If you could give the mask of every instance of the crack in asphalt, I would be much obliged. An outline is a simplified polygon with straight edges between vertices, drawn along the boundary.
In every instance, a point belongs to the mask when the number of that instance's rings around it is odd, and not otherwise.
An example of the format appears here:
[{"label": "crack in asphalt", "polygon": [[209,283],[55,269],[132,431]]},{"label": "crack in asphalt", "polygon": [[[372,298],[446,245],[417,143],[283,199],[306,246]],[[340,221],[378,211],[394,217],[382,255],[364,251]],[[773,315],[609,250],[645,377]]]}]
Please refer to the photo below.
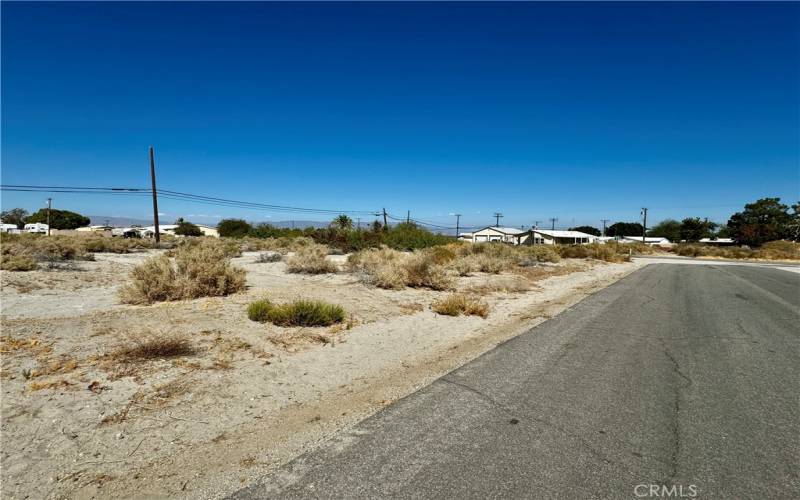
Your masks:
[{"label": "crack in asphalt", "polygon": [[[595,448],[582,436],[569,430],[559,426],[545,419],[531,415],[526,415],[525,417],[557,431],[576,440],[588,451],[597,458],[608,464],[617,464]],[[462,388],[480,397],[513,418],[515,415],[511,410],[494,399],[475,388],[443,376],[440,380]],[[519,424],[525,421],[515,418]]]},{"label": "crack in asphalt", "polygon": [[693,384],[691,378],[684,373],[679,363],[668,347],[664,339],[659,339],[663,348],[663,352],[672,364],[673,371],[682,379],[683,383],[674,385],[673,396],[673,408],[672,419],[673,423],[672,430],[673,437],[672,448],[672,452],[670,456],[670,475],[668,480],[663,484],[673,484],[678,472],[678,462],[682,446],[680,422],[681,402],[681,392],[689,387]]}]

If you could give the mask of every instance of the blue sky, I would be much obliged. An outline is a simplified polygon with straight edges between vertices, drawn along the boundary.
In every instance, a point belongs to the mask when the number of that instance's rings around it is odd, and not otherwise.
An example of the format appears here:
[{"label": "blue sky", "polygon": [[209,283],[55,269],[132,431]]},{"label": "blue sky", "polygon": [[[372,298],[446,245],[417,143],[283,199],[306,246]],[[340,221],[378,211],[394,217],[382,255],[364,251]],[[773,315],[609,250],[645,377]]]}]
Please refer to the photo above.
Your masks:
[{"label": "blue sky", "polygon": [[[148,187],[147,146],[156,146],[159,188],[265,203],[331,209],[375,210],[385,206],[390,212],[450,224],[458,211],[466,225],[492,224],[495,210],[507,214],[502,223],[515,226],[558,216],[558,226],[600,224],[599,219],[638,220],[640,206],[650,206],[650,220],[699,216],[721,221],[748,202],[771,195],[792,203],[800,197],[800,4],[645,3],[444,3],[278,4],[256,3],[2,3],[2,183],[13,184]],[[99,215],[146,217],[151,209],[147,197],[54,194],[54,206]],[[180,216],[213,223],[203,215],[265,220],[323,218],[192,204],[163,199],[160,207],[168,219]],[[3,192],[2,207],[39,208],[47,194]]]}]

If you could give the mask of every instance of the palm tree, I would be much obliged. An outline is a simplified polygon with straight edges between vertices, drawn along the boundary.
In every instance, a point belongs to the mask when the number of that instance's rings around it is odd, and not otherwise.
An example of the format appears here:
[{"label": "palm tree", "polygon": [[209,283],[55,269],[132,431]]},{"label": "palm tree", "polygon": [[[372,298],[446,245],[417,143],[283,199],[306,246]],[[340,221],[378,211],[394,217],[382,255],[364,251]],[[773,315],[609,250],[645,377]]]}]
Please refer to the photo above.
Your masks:
[{"label": "palm tree", "polygon": [[338,216],[332,221],[331,225],[339,228],[344,230],[347,229],[351,229],[353,226],[353,220],[348,216],[343,214]]}]

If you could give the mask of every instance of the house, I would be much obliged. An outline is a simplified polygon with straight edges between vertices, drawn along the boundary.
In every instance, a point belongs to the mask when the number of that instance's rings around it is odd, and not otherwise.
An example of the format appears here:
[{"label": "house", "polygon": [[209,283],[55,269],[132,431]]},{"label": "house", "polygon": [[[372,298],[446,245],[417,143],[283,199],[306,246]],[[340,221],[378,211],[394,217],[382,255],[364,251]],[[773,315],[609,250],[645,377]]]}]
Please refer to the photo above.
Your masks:
[{"label": "house", "polygon": [[17,226],[16,224],[9,224],[4,223],[0,224],[0,232],[5,233],[17,234],[21,232],[21,231]]},{"label": "house", "polygon": [[621,243],[643,243],[652,246],[657,245],[668,246],[673,245],[668,238],[662,237],[645,237],[644,242],[642,236],[623,236],[617,239]]},{"label": "house", "polygon": [[127,227],[123,228],[115,228],[111,230],[111,235],[115,237],[120,236],[124,238],[140,238],[141,236],[140,231],[138,231],[142,228],[132,227]]},{"label": "house", "polygon": [[699,240],[699,243],[707,245],[718,246],[732,246],[737,243],[731,238],[703,238]]},{"label": "house", "polygon": [[219,233],[217,228],[211,226],[200,224],[195,224],[202,232],[204,236],[215,237],[219,238]]},{"label": "house", "polygon": [[471,233],[463,233],[459,237],[460,240],[474,243],[491,242],[502,242],[514,244],[519,244],[520,236],[528,232],[515,228],[490,226]]},{"label": "house", "polygon": [[29,223],[25,225],[23,231],[29,233],[35,233],[46,234],[49,228],[48,224],[40,223]]},{"label": "house", "polygon": [[[199,224],[195,224],[203,234],[203,236],[215,237],[219,237],[219,232],[215,227]],[[160,234],[165,234],[176,235],[175,231],[179,226],[175,224],[168,224],[166,225],[159,225],[159,230]],[[148,226],[143,228],[139,228],[139,231],[142,237],[152,238],[155,234],[155,226]]]},{"label": "house", "polygon": [[563,244],[587,244],[596,242],[597,237],[583,232],[568,230],[546,230],[534,229],[526,232],[525,236],[521,240],[521,244],[528,245],[535,245],[542,244],[546,245]]},{"label": "house", "polygon": [[110,226],[102,225],[93,225],[89,226],[81,227],[75,229],[75,231],[80,232],[102,232],[111,231],[114,229]]}]

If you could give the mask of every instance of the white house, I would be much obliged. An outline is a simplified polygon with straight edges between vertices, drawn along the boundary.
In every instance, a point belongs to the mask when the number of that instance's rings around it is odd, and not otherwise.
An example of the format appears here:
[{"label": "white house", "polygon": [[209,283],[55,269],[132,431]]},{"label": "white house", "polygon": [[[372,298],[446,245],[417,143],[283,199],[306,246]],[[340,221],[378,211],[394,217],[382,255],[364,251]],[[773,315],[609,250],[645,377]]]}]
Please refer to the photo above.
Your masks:
[{"label": "white house", "polygon": [[[200,230],[204,236],[219,237],[219,231],[214,227],[199,224],[195,224]],[[175,230],[179,226],[175,224],[167,224],[165,225],[159,225],[159,230],[160,234],[166,234],[175,235]],[[139,231],[142,237],[152,238],[155,234],[155,226],[148,226],[143,228],[139,228]]]},{"label": "white house", "polygon": [[110,231],[113,229],[111,226],[99,225],[93,225],[89,226],[81,227],[75,229],[75,231],[82,232],[101,232]]},{"label": "white house", "polygon": [[195,224],[201,231],[202,232],[204,236],[215,237],[219,237],[219,233],[217,228],[215,227],[210,226],[201,224]]},{"label": "white house", "polygon": [[731,246],[737,243],[731,238],[703,238],[699,240],[699,243],[708,245],[725,246]]},{"label": "white house", "polygon": [[48,233],[48,224],[42,223],[29,223],[25,225],[23,231],[29,233]]},{"label": "white house", "polygon": [[521,235],[524,236],[528,232],[515,228],[490,226],[471,233],[464,233],[458,238],[464,241],[469,241],[473,243],[492,242],[502,242],[514,244],[519,244]]},{"label": "white house", "polygon": [[546,245],[563,244],[587,244],[597,242],[597,237],[583,232],[568,230],[546,230],[535,229],[527,231],[525,237],[521,239],[521,244],[531,245],[542,244]]},{"label": "white house", "polygon": [[643,243],[652,246],[657,245],[668,246],[672,244],[668,238],[662,237],[645,237],[643,242],[642,236],[623,236],[617,240],[621,243]]},{"label": "white house", "polygon": [[0,225],[0,232],[5,233],[10,233],[17,234],[21,232],[19,228],[18,228],[16,224],[9,224],[3,223],[1,224]]}]

